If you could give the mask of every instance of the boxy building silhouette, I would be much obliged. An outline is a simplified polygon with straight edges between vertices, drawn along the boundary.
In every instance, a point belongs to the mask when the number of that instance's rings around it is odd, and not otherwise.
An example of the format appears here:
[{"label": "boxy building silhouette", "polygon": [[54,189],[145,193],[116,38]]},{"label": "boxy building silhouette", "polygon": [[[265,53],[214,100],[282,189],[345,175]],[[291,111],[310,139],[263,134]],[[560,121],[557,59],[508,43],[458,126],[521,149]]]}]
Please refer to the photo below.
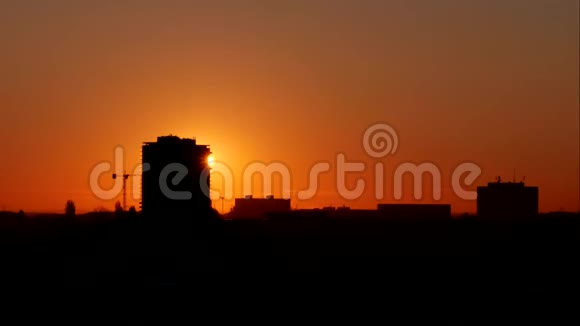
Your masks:
[{"label": "boxy building silhouette", "polygon": [[169,217],[169,216],[192,217],[198,214],[205,214],[211,210],[211,200],[208,195],[210,182],[208,159],[211,153],[208,145],[197,145],[195,139],[182,139],[176,136],[163,136],[157,138],[157,142],[145,142],[142,147],[142,161],[143,165],[142,180],[142,212],[144,216]]},{"label": "boxy building silhouette", "polygon": [[250,195],[243,198],[235,198],[235,205],[232,211],[229,215],[232,218],[263,218],[270,214],[287,213],[291,211],[291,206],[290,199],[276,198],[272,196],[268,196],[265,198],[254,198]]},{"label": "boxy building silhouette", "polygon": [[539,212],[539,192],[538,187],[525,186],[524,182],[502,182],[499,177],[496,182],[491,182],[486,186],[481,186],[477,188],[477,215],[480,217],[492,218],[490,217],[507,217],[511,218],[526,217],[531,217],[536,216]]}]

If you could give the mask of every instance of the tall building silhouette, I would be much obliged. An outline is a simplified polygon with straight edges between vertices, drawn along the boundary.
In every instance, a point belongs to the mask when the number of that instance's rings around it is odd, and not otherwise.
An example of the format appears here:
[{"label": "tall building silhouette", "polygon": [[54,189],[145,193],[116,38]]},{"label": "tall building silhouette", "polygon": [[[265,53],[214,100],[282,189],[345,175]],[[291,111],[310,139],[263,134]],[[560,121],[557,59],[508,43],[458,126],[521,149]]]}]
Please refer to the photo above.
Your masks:
[{"label": "tall building silhouette", "polygon": [[209,196],[209,187],[210,183],[208,159],[211,153],[208,145],[197,145],[195,139],[183,139],[176,136],[163,136],[157,138],[157,142],[144,142],[142,148],[142,161],[143,165],[142,182],[142,211],[144,216],[167,217],[177,216],[186,217],[207,213],[211,210],[211,200]]},{"label": "tall building silhouette", "polygon": [[521,217],[529,217],[537,215],[539,211],[539,192],[538,187],[525,186],[524,182],[502,182],[499,177],[497,182],[490,182],[487,186],[477,187],[477,215],[483,217],[508,217],[512,218]]}]

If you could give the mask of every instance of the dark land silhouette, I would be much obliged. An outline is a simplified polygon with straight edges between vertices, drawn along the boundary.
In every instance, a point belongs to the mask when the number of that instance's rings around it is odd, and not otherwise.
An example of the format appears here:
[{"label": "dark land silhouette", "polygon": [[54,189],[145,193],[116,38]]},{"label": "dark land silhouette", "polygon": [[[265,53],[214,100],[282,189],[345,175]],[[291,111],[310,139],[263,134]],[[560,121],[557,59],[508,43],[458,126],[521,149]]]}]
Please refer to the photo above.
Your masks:
[{"label": "dark land silhouette", "polygon": [[[413,297],[421,293],[453,293],[465,295],[475,292],[531,294],[572,291],[578,276],[577,258],[580,239],[580,213],[538,214],[537,189],[518,184],[492,184],[479,188],[478,215],[452,218],[450,205],[413,205],[379,204],[376,210],[352,210],[345,207],[304,210],[291,210],[290,200],[271,198],[238,198],[231,215],[222,216],[211,208],[211,201],[200,187],[200,179],[209,189],[208,156],[210,152],[208,145],[197,145],[195,140],[168,136],[143,145],[143,163],[151,165],[142,175],[142,211],[117,205],[114,212],[77,213],[73,201],[68,201],[62,215],[27,216],[25,212],[0,214],[0,254],[4,263],[0,273],[4,288],[40,290],[82,289],[112,291],[161,289],[228,294],[267,292],[272,294],[320,292],[324,294],[353,290],[366,290],[389,295],[400,294]],[[166,166],[178,162],[190,172],[169,190],[191,193],[191,199],[170,199],[160,180]]]},{"label": "dark land silhouette", "polygon": [[163,216],[145,217],[133,212],[112,213],[100,212],[67,218],[64,214],[28,217],[24,214],[0,213],[0,253],[3,258],[2,278],[3,288],[38,290],[43,289],[84,289],[118,291],[141,289],[201,290],[235,293],[245,290],[285,292],[340,291],[351,289],[413,293],[436,291],[468,293],[475,291],[514,291],[518,293],[570,292],[577,283],[580,215],[564,213],[541,214],[533,218],[483,219],[472,216],[450,219],[403,219],[335,218],[298,212],[290,216],[271,216],[265,219],[224,220],[216,213],[184,219],[167,218]]}]

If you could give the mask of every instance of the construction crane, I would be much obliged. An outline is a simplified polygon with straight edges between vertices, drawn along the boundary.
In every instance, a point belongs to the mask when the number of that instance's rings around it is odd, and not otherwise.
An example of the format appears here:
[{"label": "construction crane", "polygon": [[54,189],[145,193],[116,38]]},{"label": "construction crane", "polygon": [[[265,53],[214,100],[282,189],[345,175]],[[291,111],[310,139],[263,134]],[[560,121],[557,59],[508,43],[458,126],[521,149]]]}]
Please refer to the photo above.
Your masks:
[{"label": "construction crane", "polygon": [[226,199],[222,196],[219,197],[219,198],[221,201],[221,213],[223,216],[224,212],[224,199]]},{"label": "construction crane", "polygon": [[138,176],[134,174],[127,174],[125,170],[124,173],[121,175],[119,175],[115,173],[112,176],[113,180],[116,180],[118,176],[119,177],[122,177],[123,181],[123,210],[126,211],[127,211],[126,206],[126,185],[127,179],[131,176]]},{"label": "construction crane", "polygon": [[[214,198],[217,199],[219,199],[221,202],[221,214],[225,213],[224,212],[224,201],[225,197],[220,195],[218,198]],[[220,192],[218,190],[214,188],[210,188],[210,191],[214,191],[218,193]],[[213,199],[210,198],[210,199],[212,202],[212,207],[215,208],[215,205],[213,203]],[[211,194],[210,192],[210,196],[211,198]]]}]

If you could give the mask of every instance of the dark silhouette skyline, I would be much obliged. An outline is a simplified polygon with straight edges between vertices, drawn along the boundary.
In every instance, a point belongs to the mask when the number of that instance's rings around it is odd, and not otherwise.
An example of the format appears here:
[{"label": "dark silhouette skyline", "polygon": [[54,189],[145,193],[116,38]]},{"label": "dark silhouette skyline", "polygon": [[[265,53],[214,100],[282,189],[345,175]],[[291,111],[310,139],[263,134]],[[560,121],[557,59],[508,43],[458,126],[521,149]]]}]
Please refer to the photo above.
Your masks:
[{"label": "dark silhouette skyline", "polygon": [[[291,209],[290,199],[244,197],[236,200],[236,207],[231,214],[221,215],[211,208],[209,197],[202,190],[209,187],[209,180],[204,173],[208,167],[209,145],[197,145],[195,140],[168,136],[143,144],[143,163],[151,164],[143,173],[143,210],[139,212],[133,207],[126,212],[118,201],[114,211],[76,214],[74,201],[68,201],[62,215],[28,217],[24,212],[13,214],[0,212],[0,253],[8,267],[0,271],[0,280],[9,281],[8,290],[44,291],[71,290],[117,292],[150,290],[193,291],[197,294],[216,293],[225,296],[247,293],[271,293],[271,298],[292,293],[304,295],[342,293],[353,290],[371,293],[389,291],[390,295],[424,295],[435,291],[465,297],[496,293],[530,296],[530,285],[536,295],[555,295],[572,284],[580,268],[569,259],[577,256],[580,243],[580,214],[523,214],[537,208],[537,187],[529,191],[521,184],[493,183],[479,192],[492,191],[483,197],[481,214],[452,218],[450,204],[378,204],[376,210],[363,210],[346,207],[324,207],[317,209]],[[164,181],[164,167],[180,162],[189,172],[176,182],[169,182],[172,191],[190,191],[192,198],[162,198],[168,193],[160,186]]]},{"label": "dark silhouette skyline", "polygon": [[[192,298],[213,304],[208,295],[221,297],[215,306],[228,313],[221,304],[253,302],[255,296],[297,311],[302,300],[324,296],[355,301],[388,297],[421,311],[416,301],[427,296],[430,305],[454,298],[490,312],[499,299],[510,300],[510,307],[526,299],[539,303],[577,296],[580,240],[579,14],[579,1],[519,0],[361,1],[228,1],[224,2],[166,1],[102,2],[67,1],[0,2],[0,103],[2,123],[0,130],[0,289],[36,297],[43,292],[58,298],[70,290],[93,296],[100,291],[115,298],[120,294],[163,293],[159,300]],[[493,182],[496,175],[510,176],[513,168],[529,177],[526,182]],[[220,210],[216,210],[209,195],[214,186],[220,191]],[[220,177],[209,162],[212,155],[224,171],[233,173]],[[224,215],[224,201],[235,207]]]}]

